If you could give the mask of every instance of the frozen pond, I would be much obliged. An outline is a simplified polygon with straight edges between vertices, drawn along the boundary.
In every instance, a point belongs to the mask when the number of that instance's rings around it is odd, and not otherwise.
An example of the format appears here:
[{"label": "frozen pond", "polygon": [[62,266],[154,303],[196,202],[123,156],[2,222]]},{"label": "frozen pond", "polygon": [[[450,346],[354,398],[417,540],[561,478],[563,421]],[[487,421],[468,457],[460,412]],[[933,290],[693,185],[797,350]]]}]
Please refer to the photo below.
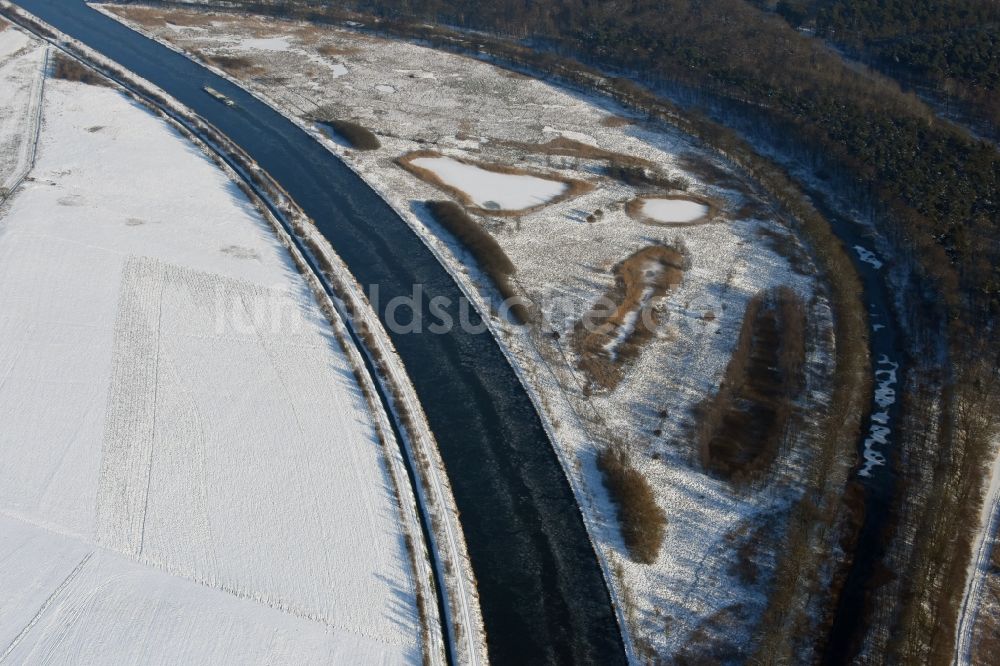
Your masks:
[{"label": "frozen pond", "polygon": [[272,38],[255,38],[242,40],[240,44],[240,48],[251,50],[276,51],[287,51],[290,47],[290,43],[286,37],[274,37]]},{"label": "frozen pond", "polygon": [[543,204],[563,194],[568,187],[565,183],[529,175],[509,174],[492,171],[458,161],[449,157],[421,157],[411,161],[412,166],[431,171],[444,185],[462,191],[477,207],[493,210],[522,210]]},{"label": "frozen pond", "polygon": [[657,222],[666,223],[685,223],[692,222],[701,218],[708,214],[709,208],[706,204],[696,201],[687,199],[662,198],[644,200],[641,210],[642,215]]}]

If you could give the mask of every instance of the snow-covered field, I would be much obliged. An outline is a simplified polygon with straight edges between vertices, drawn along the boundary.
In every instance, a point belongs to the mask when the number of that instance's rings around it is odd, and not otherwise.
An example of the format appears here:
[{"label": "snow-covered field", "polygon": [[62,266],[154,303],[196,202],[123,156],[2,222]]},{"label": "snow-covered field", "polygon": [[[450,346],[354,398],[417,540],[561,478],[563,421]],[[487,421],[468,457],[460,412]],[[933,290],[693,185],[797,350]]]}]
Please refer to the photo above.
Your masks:
[{"label": "snow-covered field", "polygon": [[[757,291],[785,284],[800,293],[809,308],[813,336],[801,413],[808,414],[825,400],[831,347],[829,308],[813,277],[794,271],[788,254],[801,252],[787,230],[725,167],[682,134],[642,124],[618,107],[468,58],[350,31],[272,20],[169,10],[107,7],[172,46],[208,57],[241,56],[253,64],[227,74],[305,125],[381,193],[428,243],[484,312],[499,302],[488,282],[468,260],[468,254],[415,203],[443,197],[441,191],[394,164],[396,158],[417,150],[432,150],[452,158],[553,174],[596,184],[594,189],[513,218],[479,217],[517,267],[516,284],[546,312],[544,323],[524,330],[496,317],[490,323],[535,399],[570,476],[617,597],[625,601],[632,637],[664,658],[749,645],[770,584],[769,569],[782,545],[785,511],[801,490],[809,464],[808,428],[783,451],[769,478],[740,489],[703,472],[690,434],[693,407],[715,390],[734,346],[747,302]],[[690,263],[682,284],[652,304],[665,322],[613,391],[589,392],[568,340],[578,320],[614,285],[613,266],[645,247],[658,242],[684,247]],[[595,461],[597,451],[608,443],[627,448],[652,485],[669,522],[659,558],[650,566],[629,559]],[[642,189],[605,176],[603,160],[528,148],[559,137],[652,163],[664,179],[690,183],[686,194],[713,204],[650,203],[646,214],[676,221],[715,211],[710,224],[673,228],[653,226],[631,218],[626,205],[638,197],[677,196],[683,192]],[[352,120],[376,132],[383,147],[358,153],[336,143],[311,123],[316,118]],[[498,201],[496,183],[471,198]],[[258,48],[261,38],[280,48],[264,53]],[[459,187],[471,187],[465,173]]]},{"label": "snow-covered field", "polygon": [[408,538],[419,544],[418,526],[403,519],[400,502],[413,502],[394,443],[382,441],[376,421],[329,322],[273,230],[226,174],[172,127],[112,88],[49,79],[45,88],[42,130],[35,169],[0,212],[0,543],[0,661],[15,663],[420,663],[424,641]]}]

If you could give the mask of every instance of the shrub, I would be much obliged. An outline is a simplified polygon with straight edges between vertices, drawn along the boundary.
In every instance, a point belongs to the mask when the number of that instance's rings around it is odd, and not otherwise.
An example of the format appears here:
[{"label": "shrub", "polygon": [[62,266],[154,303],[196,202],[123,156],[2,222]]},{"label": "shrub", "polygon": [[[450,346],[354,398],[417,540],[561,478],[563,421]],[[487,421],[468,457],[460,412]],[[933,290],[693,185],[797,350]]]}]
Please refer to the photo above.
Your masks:
[{"label": "shrub", "polygon": [[239,74],[254,67],[252,60],[244,56],[213,55],[207,58],[208,62],[230,73]]},{"label": "shrub", "polygon": [[611,178],[617,180],[633,187],[685,191],[690,187],[689,181],[682,177],[676,177],[662,174],[654,170],[639,165],[611,162],[605,171],[606,175]]},{"label": "shrub", "polygon": [[87,67],[78,61],[67,56],[61,53],[57,53],[54,58],[53,68],[51,74],[53,78],[83,83],[88,85],[105,86],[109,85],[109,81],[93,70]]},{"label": "shrub", "polygon": [[667,523],[666,517],[656,501],[654,493],[648,481],[633,465],[627,453],[621,449],[608,447],[598,454],[597,464],[602,474],[604,484],[617,508],[617,516],[623,538],[632,558],[637,562],[649,564],[656,560]]},{"label": "shrub", "polygon": [[426,206],[434,219],[461,242],[471,253],[482,270],[492,281],[503,298],[511,303],[510,312],[520,323],[527,323],[532,320],[529,308],[523,301],[513,284],[512,279],[516,270],[509,258],[494,238],[458,204],[450,201],[429,201]]},{"label": "shrub", "polygon": [[342,120],[323,120],[318,122],[329,127],[333,131],[342,138],[353,148],[357,150],[375,150],[381,148],[381,143],[375,134],[365,127],[352,121]]}]

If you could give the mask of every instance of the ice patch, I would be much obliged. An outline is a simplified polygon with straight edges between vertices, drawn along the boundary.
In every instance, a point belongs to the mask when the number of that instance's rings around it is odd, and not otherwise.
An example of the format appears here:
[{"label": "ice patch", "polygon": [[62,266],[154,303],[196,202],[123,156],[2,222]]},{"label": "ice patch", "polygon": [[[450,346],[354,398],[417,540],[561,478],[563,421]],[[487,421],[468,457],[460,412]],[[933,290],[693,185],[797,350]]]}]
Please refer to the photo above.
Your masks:
[{"label": "ice patch", "polygon": [[332,73],[334,78],[338,78],[348,74],[349,71],[346,66],[340,63],[336,63],[331,66]]},{"label": "ice patch", "polygon": [[251,50],[276,51],[286,51],[291,47],[287,37],[274,37],[272,38],[253,38],[241,40],[239,43],[240,48]]},{"label": "ice patch", "polygon": [[685,199],[648,199],[643,204],[641,211],[643,215],[658,222],[669,223],[685,223],[694,221],[708,214],[708,206],[696,201]]},{"label": "ice patch", "polygon": [[396,92],[396,88],[390,85],[386,84],[378,84],[373,87],[376,91],[389,94],[392,94]]},{"label": "ice patch", "polygon": [[888,426],[889,420],[888,408],[896,402],[895,386],[897,378],[898,363],[891,361],[888,356],[883,354],[877,362],[878,368],[875,372],[875,379],[877,384],[874,401],[883,411],[872,414],[869,434],[864,443],[864,452],[865,464],[859,472],[859,476],[870,477],[873,467],[885,465],[887,460],[884,454],[874,447],[887,445],[891,430]]},{"label": "ice patch", "polygon": [[460,190],[470,197],[475,205],[484,208],[511,210],[520,210],[543,204],[560,195],[566,190],[567,185],[561,182],[527,175],[499,173],[461,162],[449,157],[421,157],[411,161],[414,166],[432,171],[444,184]]},{"label": "ice patch", "polygon": [[854,249],[858,255],[860,261],[872,265],[876,270],[881,268],[883,266],[883,262],[877,258],[876,254],[870,250],[859,245],[855,245]]}]

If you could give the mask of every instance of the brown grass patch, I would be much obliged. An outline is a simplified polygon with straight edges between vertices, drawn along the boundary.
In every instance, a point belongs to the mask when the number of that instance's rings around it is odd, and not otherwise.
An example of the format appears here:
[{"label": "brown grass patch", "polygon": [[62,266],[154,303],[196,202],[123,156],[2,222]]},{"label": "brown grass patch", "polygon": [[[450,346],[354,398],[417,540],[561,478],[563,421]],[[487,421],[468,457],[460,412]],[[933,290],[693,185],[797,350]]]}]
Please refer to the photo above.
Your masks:
[{"label": "brown grass patch", "polygon": [[354,46],[331,44],[327,43],[319,46],[317,50],[322,56],[329,57],[346,56],[355,54],[359,52],[359,48]]},{"label": "brown grass patch", "polygon": [[51,74],[53,78],[83,83],[96,86],[111,87],[111,82],[96,72],[78,61],[60,52],[55,54],[52,65]]},{"label": "brown grass patch", "polygon": [[609,128],[616,128],[631,125],[635,123],[635,121],[631,119],[615,115],[610,115],[603,118],[600,122],[601,126]]},{"label": "brown grass patch", "polygon": [[791,269],[801,275],[810,275],[816,272],[808,257],[790,232],[781,232],[769,227],[761,227],[757,232],[758,236],[767,241],[772,250],[787,260]]},{"label": "brown grass patch", "polygon": [[521,323],[531,322],[531,312],[525,300],[521,298],[513,284],[513,277],[516,271],[515,267],[498,243],[477,221],[470,216],[456,203],[449,201],[428,201],[427,207],[434,219],[453,235],[470,251],[481,268],[492,281],[509,306],[511,314]]},{"label": "brown grass patch", "polygon": [[246,56],[238,56],[219,54],[209,54],[193,48],[190,52],[199,59],[209,65],[214,66],[236,77],[249,76],[261,73],[265,70],[250,58]]},{"label": "brown grass patch", "polygon": [[796,293],[783,287],[771,292],[761,292],[754,296],[747,306],[736,348],[728,364],[717,394],[705,400],[697,409],[698,422],[695,429],[695,437],[704,467],[725,478],[738,482],[768,467],[780,448],[793,410],[793,402],[803,386],[806,319],[805,307]]},{"label": "brown grass patch", "polygon": [[[680,195],[664,194],[666,195],[646,196],[637,197],[626,204],[626,213],[633,219],[643,224],[666,227],[685,227],[701,225],[711,222],[720,212],[718,204],[706,198],[688,194]],[[704,204],[707,208],[707,212],[698,219],[686,222],[662,222],[647,216],[642,212],[645,202],[654,199],[683,200]]]},{"label": "brown grass patch", "polygon": [[683,176],[674,176],[663,174],[656,169],[637,164],[627,164],[611,162],[606,169],[605,175],[635,188],[647,191],[688,191],[691,182]]},{"label": "brown grass patch", "polygon": [[638,251],[614,267],[615,285],[574,328],[571,344],[579,356],[578,366],[588,377],[591,383],[605,389],[612,389],[618,385],[628,364],[636,358],[658,323],[650,306],[654,300],[664,295],[681,282],[686,259],[680,250],[664,245],[652,245]]},{"label": "brown grass patch", "polygon": [[571,157],[603,161],[607,161],[611,163],[639,167],[652,167],[652,162],[638,157],[607,150],[579,141],[560,136],[545,143],[535,143],[507,140],[498,140],[494,144],[536,154]]},{"label": "brown grass patch", "polygon": [[620,448],[607,447],[598,453],[597,465],[602,474],[603,482],[616,506],[616,512],[621,532],[632,559],[648,565],[656,560],[668,520],[655,500],[655,495],[649,482],[634,466],[628,454]]},{"label": "brown grass patch", "polygon": [[[418,150],[406,154],[396,159],[395,163],[422,180],[436,187],[463,203],[468,210],[474,213],[487,216],[518,217],[578,196],[594,189],[594,184],[587,181],[565,178],[557,175],[500,164],[481,162],[465,158],[452,156],[429,150]],[[447,157],[459,162],[497,173],[516,175],[526,175],[564,183],[567,187],[563,193],[542,204],[518,210],[491,210],[478,207],[464,191],[444,183],[433,171],[413,165],[413,160],[429,157]]]},{"label": "brown grass patch", "polygon": [[169,14],[162,10],[151,7],[114,5],[109,7],[111,11],[125,18],[144,24],[154,26],[158,24],[163,25],[167,23],[183,27],[211,27],[211,22],[215,20],[227,20],[223,17],[214,16],[204,12],[192,11],[186,11],[182,9],[170,9]]},{"label": "brown grass patch", "polygon": [[345,140],[352,148],[363,151],[376,150],[381,148],[381,143],[375,134],[367,128],[353,121],[332,119],[316,119],[317,122],[328,127],[334,132]]}]

